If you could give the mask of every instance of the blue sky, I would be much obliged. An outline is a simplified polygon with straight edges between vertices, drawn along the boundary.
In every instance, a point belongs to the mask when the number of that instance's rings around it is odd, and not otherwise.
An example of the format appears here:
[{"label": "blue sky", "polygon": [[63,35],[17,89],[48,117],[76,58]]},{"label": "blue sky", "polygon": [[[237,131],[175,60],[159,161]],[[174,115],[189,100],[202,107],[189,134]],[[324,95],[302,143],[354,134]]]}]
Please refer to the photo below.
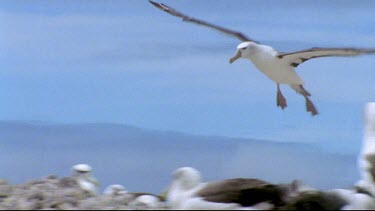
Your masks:
[{"label": "blue sky", "polygon": [[[230,65],[228,61],[235,51],[238,40],[192,24],[185,23],[156,9],[146,1],[133,0],[119,1],[2,1],[0,8],[0,76],[0,120],[40,121],[69,123],[98,122],[119,123],[160,130],[170,130],[196,134],[228,136],[298,142],[314,142],[326,150],[341,153],[358,153],[362,138],[362,112],[365,102],[374,101],[375,56],[366,56],[351,58],[323,58],[309,61],[298,67],[297,71],[306,83],[305,87],[312,95],[312,99],[321,114],[313,118],[305,111],[304,99],[285,86],[281,87],[289,106],[283,111],[276,107],[276,86],[251,65],[249,61],[239,61]],[[281,51],[290,51],[313,47],[375,47],[375,28],[374,1],[272,1],[211,1],[170,1],[163,2],[190,15],[240,31],[262,43],[271,45]]]}]

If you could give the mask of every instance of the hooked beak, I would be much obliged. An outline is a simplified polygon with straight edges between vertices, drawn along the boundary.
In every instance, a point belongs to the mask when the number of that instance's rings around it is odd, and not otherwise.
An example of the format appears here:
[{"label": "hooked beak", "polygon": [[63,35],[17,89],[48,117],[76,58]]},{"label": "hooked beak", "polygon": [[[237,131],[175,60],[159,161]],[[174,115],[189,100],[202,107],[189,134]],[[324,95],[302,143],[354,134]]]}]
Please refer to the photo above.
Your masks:
[{"label": "hooked beak", "polygon": [[241,56],[241,51],[239,50],[237,50],[236,54],[231,58],[230,58],[229,62],[232,63],[236,60],[240,58]]}]

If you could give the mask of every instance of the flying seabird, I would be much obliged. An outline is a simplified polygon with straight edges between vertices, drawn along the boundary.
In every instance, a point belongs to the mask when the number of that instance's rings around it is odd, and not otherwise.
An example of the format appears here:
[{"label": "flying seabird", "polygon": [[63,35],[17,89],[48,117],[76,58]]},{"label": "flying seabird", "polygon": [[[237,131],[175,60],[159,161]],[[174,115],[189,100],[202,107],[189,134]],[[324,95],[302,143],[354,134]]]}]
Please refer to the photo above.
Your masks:
[{"label": "flying seabird", "polygon": [[235,31],[188,16],[164,4],[149,0],[149,2],[159,9],[160,9],[174,16],[180,17],[183,21],[190,22],[217,30],[228,35],[235,37],[243,42],[237,46],[237,50],[234,56],[228,60],[232,63],[239,58],[246,58],[251,60],[255,67],[276,83],[277,89],[277,97],[276,95],[277,106],[283,109],[287,106],[286,99],[282,94],[280,88],[280,84],[287,84],[294,90],[305,98],[306,110],[314,116],[319,113],[309,97],[311,95],[303,86],[304,82],[297,74],[294,69],[301,64],[311,59],[315,58],[333,56],[354,56],[364,54],[371,54],[375,53],[375,49],[355,48],[314,48],[293,52],[285,53],[276,51],[273,47],[261,44],[258,42],[249,38],[240,32]]},{"label": "flying seabird", "polygon": [[247,179],[243,178],[229,179],[215,182],[203,183],[199,171],[191,167],[183,167],[173,171],[173,179],[166,196],[166,200],[171,209],[177,209],[270,209],[284,204],[286,199],[285,195],[288,191],[286,187],[271,184],[257,179]]}]

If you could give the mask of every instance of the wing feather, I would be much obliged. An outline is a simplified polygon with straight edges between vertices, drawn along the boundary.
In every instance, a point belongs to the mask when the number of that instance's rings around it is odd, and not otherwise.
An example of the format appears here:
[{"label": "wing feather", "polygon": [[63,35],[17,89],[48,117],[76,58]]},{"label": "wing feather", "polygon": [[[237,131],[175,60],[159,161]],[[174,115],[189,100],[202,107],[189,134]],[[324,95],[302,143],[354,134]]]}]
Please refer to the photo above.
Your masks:
[{"label": "wing feather", "polygon": [[208,183],[204,189],[200,190],[197,194],[198,196],[203,198],[208,201],[212,202],[231,203],[237,203],[243,206],[250,206],[262,202],[266,201],[271,202],[274,204],[281,204],[282,200],[282,192],[281,188],[276,185],[271,184],[260,180],[254,179],[237,178],[235,179],[230,179],[217,182]]},{"label": "wing feather", "polygon": [[355,56],[365,54],[373,54],[375,53],[375,49],[357,48],[311,48],[309,49],[287,53],[280,53],[276,56],[280,59],[284,60],[292,66],[295,67],[304,62],[314,58],[333,56]]},{"label": "wing feather", "polygon": [[205,26],[219,31],[228,35],[233,36],[244,42],[248,41],[257,42],[255,41],[250,39],[246,36],[239,32],[228,29],[214,24],[209,23],[205,21],[194,18],[186,15],[164,4],[155,2],[150,0],[149,1],[150,3],[159,9],[168,13],[174,16],[182,18],[183,21],[195,23],[196,24]]}]

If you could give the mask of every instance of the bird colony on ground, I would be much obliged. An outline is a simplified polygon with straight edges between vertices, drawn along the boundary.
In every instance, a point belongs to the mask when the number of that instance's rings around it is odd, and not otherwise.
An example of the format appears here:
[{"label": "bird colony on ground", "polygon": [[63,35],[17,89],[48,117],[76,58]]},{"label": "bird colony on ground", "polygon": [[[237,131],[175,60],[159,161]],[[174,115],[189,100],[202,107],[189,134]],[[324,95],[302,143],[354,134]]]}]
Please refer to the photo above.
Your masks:
[{"label": "bird colony on ground", "polygon": [[92,174],[92,168],[86,164],[78,164],[73,166],[71,176],[60,178],[56,176],[51,176],[38,180],[29,181],[24,184],[16,185],[9,184],[4,180],[0,180],[0,209],[126,209],[234,209],[258,209],[262,210],[275,209],[304,210],[320,209],[331,210],[358,209],[375,209],[375,102],[365,105],[364,126],[364,134],[362,151],[358,159],[359,167],[361,171],[361,179],[350,189],[319,190],[301,182],[295,180],[288,184],[274,184],[257,179],[249,178],[236,178],[219,181],[204,182],[199,171],[192,167],[181,167],[172,172],[171,182],[162,193],[158,194],[139,192],[129,192],[123,185],[117,184],[110,185],[104,189],[103,193],[99,193],[99,183]]},{"label": "bird colony on ground", "polygon": [[[42,179],[29,181],[24,184],[16,185],[9,184],[4,180],[0,180],[0,209],[140,209],[259,209],[263,210],[274,209],[288,209],[292,210],[313,209],[339,210],[344,209],[375,209],[375,103],[368,103],[365,108],[365,127],[363,147],[359,160],[359,166],[361,170],[361,180],[354,184],[352,189],[319,190],[295,180],[288,184],[274,184],[257,179],[247,178],[236,178],[219,181],[203,182],[200,172],[192,167],[182,167],[175,170],[172,174],[171,182],[162,194],[157,194],[137,192],[128,192],[125,187],[119,184],[114,184],[105,188],[103,193],[98,193],[99,183],[92,175],[92,168],[86,164],[78,164],[73,166],[71,176],[60,178],[52,175]],[[197,19],[188,16],[166,5],[150,1],[156,7],[170,14],[181,18],[186,21],[212,28],[240,39],[242,43],[238,45],[235,55],[230,59],[230,63],[240,58],[247,58],[263,73],[275,83],[277,88],[277,106],[283,109],[287,106],[286,101],[280,90],[280,84],[286,84],[304,97],[307,111],[314,115],[319,113],[310,99],[311,94],[304,88],[302,79],[298,76],[294,69],[302,63],[314,58],[332,56],[353,56],[357,55],[375,53],[375,49],[343,48],[315,48],[282,54],[271,47],[250,39],[241,33],[234,31]]]}]

